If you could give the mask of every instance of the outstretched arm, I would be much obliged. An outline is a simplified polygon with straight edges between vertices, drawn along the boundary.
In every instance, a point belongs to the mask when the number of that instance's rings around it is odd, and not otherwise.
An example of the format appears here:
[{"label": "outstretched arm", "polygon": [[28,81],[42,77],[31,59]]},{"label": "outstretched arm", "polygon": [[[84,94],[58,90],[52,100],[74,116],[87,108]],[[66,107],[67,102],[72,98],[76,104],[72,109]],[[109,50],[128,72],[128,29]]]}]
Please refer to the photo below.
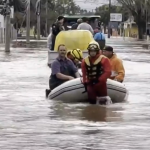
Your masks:
[{"label": "outstretched arm", "polygon": [[116,69],[116,70],[118,74],[115,78],[116,80],[120,82],[124,80],[125,72],[124,66],[123,65],[122,60],[117,60],[119,61],[115,64],[117,64]]}]

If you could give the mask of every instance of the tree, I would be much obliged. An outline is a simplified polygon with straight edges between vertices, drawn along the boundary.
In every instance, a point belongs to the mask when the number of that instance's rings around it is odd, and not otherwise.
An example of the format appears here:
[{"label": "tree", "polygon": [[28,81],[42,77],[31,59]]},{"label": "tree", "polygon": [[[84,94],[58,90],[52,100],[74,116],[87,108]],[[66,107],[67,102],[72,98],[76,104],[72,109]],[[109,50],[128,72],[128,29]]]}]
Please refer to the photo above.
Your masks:
[{"label": "tree", "polygon": [[[13,19],[14,28],[18,30],[22,27],[26,27],[26,17],[27,4],[24,2],[28,2],[25,0],[14,0],[14,2],[12,6],[14,6],[14,21]],[[30,11],[31,25],[32,27],[34,23],[35,25],[35,4],[33,2],[37,3],[36,2],[36,0],[32,0],[30,4]],[[24,5],[25,3],[26,5]]]},{"label": "tree", "polygon": [[[99,7],[96,8],[96,13],[94,14],[99,15],[101,16],[101,22],[103,22],[103,25],[106,26],[109,24],[109,20],[110,16],[109,11],[109,5],[107,4],[108,5],[103,5]],[[128,14],[126,10],[125,11],[124,7],[118,6],[113,6],[115,5],[111,6],[111,12],[116,13],[122,13],[123,15],[124,20],[128,19]]]},{"label": "tree", "polygon": [[[40,13],[41,19],[41,24],[45,23],[47,17],[48,23],[48,27],[54,22],[59,15],[68,14],[74,15],[80,13],[81,11],[81,10],[80,6],[77,6],[74,0],[41,0],[41,15]],[[15,13],[14,24],[15,28],[20,28],[22,24],[22,27],[26,27],[26,21],[25,17],[26,15],[25,13],[21,13],[17,11],[15,11]],[[37,17],[35,11],[36,13],[36,8],[35,8],[37,0],[31,0],[30,7],[30,20],[31,28],[34,25],[36,25]],[[48,14],[46,17],[46,7],[48,10]],[[85,10],[83,11],[87,13],[87,11]],[[49,4],[46,6],[47,2]],[[20,1],[24,1],[26,0],[22,0]]]},{"label": "tree", "polygon": [[146,9],[144,9],[148,6],[150,6],[150,0],[116,0],[121,4],[127,9],[128,9],[128,10],[134,18],[135,22],[136,22],[138,27],[139,39],[142,39],[143,37],[144,30],[146,25],[146,12],[145,14],[146,10],[145,12]]}]

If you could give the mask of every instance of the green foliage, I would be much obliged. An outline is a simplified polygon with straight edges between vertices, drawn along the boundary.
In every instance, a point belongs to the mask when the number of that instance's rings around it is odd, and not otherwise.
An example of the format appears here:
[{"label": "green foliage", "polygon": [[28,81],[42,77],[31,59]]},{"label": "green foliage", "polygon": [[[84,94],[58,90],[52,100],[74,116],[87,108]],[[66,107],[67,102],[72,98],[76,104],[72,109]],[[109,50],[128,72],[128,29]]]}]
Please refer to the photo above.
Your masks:
[{"label": "green foliage", "polygon": [[[74,15],[78,13],[80,14],[84,14],[88,12],[86,10],[82,10],[80,7],[75,4],[74,0],[41,0],[41,24],[45,23],[46,18],[47,18],[48,22],[48,26],[49,26],[55,21],[59,14],[60,15],[67,14],[71,15],[70,14]],[[31,0],[30,11],[31,9],[30,14],[31,26],[36,25],[36,24],[37,17],[35,13],[36,8],[35,8],[37,0]],[[19,12],[15,12],[15,15],[14,22],[17,23],[19,28],[23,21],[23,27],[27,26],[26,25],[26,19],[24,19],[24,14],[18,13]],[[46,16],[46,7],[48,10],[48,15]]]},{"label": "green foliage", "polygon": [[147,11],[150,6],[150,0],[116,0],[125,7],[130,13],[134,18],[134,21],[137,23],[139,32],[139,38],[142,39],[144,30],[145,30],[146,24],[146,10],[147,8]]},{"label": "green foliage", "polygon": [[[102,21],[104,25],[108,25],[110,16],[109,13],[109,5],[103,5],[97,8],[96,9],[96,13],[94,14],[99,15],[101,16],[101,23]],[[124,7],[118,6],[111,6],[110,12],[111,11],[113,13],[122,13],[123,15],[124,20],[127,20],[128,18],[128,13]]]}]

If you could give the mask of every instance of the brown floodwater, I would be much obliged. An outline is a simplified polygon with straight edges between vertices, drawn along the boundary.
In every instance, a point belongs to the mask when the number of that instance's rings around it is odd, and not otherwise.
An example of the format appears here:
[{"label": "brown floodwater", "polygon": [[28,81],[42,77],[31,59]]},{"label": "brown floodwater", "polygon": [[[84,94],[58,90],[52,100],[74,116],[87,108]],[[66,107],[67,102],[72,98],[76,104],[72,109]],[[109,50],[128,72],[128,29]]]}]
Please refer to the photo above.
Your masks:
[{"label": "brown floodwater", "polygon": [[1,49],[0,54],[0,149],[3,150],[83,150],[133,150],[131,149],[140,150],[149,150],[150,142],[150,129],[149,125],[150,111],[150,54],[148,50],[144,50],[140,44],[133,43],[128,44],[118,40],[118,44],[115,44],[117,40],[111,39],[107,43],[113,46],[117,55],[123,59],[124,64],[126,71],[126,77],[124,83],[129,91],[129,97],[127,102],[114,104],[106,107],[96,106],[81,103],[77,104],[72,104],[54,101],[45,99],[45,89],[48,88],[48,80],[51,71],[47,65],[47,50],[43,48],[17,48],[12,49],[10,54],[5,54]]}]

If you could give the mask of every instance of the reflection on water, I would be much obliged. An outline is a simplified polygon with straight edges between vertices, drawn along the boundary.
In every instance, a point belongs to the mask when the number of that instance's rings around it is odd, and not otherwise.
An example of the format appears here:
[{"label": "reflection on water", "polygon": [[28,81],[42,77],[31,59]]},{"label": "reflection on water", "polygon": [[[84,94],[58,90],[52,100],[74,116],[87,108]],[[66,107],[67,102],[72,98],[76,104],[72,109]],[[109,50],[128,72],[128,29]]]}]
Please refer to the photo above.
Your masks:
[{"label": "reflection on water", "polygon": [[113,111],[113,108],[109,108],[108,106],[108,108],[103,106],[88,106],[82,110],[82,115],[84,120],[85,119],[89,121],[93,121],[97,122],[98,121],[105,122],[122,121],[121,115],[122,114],[117,112],[117,108],[116,107]]},{"label": "reflection on water", "polygon": [[79,103],[80,104],[69,104],[45,99],[45,90],[48,86],[48,79],[50,74],[50,70],[47,66],[47,53],[46,49],[31,49],[27,48],[13,49],[11,53],[7,54],[0,51],[0,128],[0,149],[3,150],[77,150],[98,150],[102,149],[123,150],[129,150],[133,149],[138,150],[149,150],[150,137],[149,133],[150,131],[149,122],[150,114],[149,112],[150,108],[150,89],[149,85],[150,79],[149,61],[150,55],[142,52],[141,47],[137,50],[142,54],[136,56],[135,52],[138,48],[131,45],[127,47],[123,45],[124,48],[114,47],[115,50],[120,57],[123,58],[126,71],[126,75],[125,84],[130,91],[129,100],[128,102],[115,104],[105,107],[91,105]]},{"label": "reflection on water", "polygon": [[77,119],[90,121],[95,122],[109,122],[118,121],[122,121],[122,119],[123,119],[121,115],[122,115],[120,111],[123,111],[123,108],[119,106],[120,107],[110,106],[102,106],[82,104],[65,104],[61,102],[55,102],[55,104],[50,107],[53,111],[53,115],[59,117],[63,119],[67,118],[67,120],[70,119]]}]

